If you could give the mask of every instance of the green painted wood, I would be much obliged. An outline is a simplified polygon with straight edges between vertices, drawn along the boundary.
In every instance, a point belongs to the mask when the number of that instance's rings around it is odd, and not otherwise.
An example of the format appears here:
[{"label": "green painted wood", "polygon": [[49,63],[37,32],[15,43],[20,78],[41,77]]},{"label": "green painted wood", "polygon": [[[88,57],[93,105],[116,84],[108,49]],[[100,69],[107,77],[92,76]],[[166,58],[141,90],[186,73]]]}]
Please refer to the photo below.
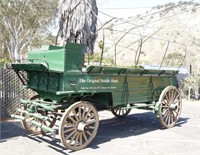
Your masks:
[{"label": "green painted wood", "polygon": [[161,76],[170,75],[168,76],[174,75],[178,73],[178,71],[170,70],[153,70],[141,69],[143,68],[138,69],[134,68],[135,69],[127,68],[112,67],[104,66],[89,66],[86,68],[86,72],[89,74],[114,74],[118,75],[122,74],[126,74],[141,75],[141,76],[144,75],[152,75]]},{"label": "green painted wood", "polygon": [[[163,89],[170,85],[178,86],[175,75],[179,72],[171,70],[154,70],[123,68],[103,66],[89,66],[83,70],[82,62],[83,58],[82,51],[84,46],[80,44],[68,44],[64,47],[56,46],[49,46],[48,50],[37,51],[29,52],[28,57],[28,63],[11,64],[16,71],[22,70],[28,73],[27,87],[37,92],[42,100],[49,100],[55,103],[60,103],[63,99],[68,100],[68,104],[72,104],[76,98],[84,98],[88,97],[99,104],[110,106],[115,106],[117,105],[126,106],[131,103],[146,103],[150,104],[154,101],[157,101]],[[54,105],[47,107],[44,104],[37,102],[36,106],[40,106],[51,111],[55,109]]]}]

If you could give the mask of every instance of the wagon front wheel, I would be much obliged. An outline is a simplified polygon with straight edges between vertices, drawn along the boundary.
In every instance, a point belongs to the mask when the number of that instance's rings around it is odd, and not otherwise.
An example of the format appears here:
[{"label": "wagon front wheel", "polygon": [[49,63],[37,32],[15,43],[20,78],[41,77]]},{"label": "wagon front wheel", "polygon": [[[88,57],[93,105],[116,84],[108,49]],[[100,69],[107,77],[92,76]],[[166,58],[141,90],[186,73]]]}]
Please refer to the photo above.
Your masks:
[{"label": "wagon front wheel", "polygon": [[160,111],[159,120],[161,125],[166,128],[170,128],[174,126],[178,120],[181,112],[182,106],[182,100],[181,95],[178,89],[174,86],[167,86],[162,92],[159,99],[158,103],[160,103]]},{"label": "wagon front wheel", "polygon": [[84,101],[80,101],[75,103],[68,108],[63,115],[61,119],[61,123],[59,127],[59,133],[60,139],[62,143],[65,147],[75,151],[78,150],[82,149],[89,145],[96,135],[98,129],[99,123],[98,113],[97,112],[94,106],[88,102]]},{"label": "wagon front wheel", "polygon": [[[35,118],[31,116],[25,115],[27,114],[23,114],[21,115],[25,117],[25,120],[23,121],[22,122],[23,127],[29,132],[32,134],[37,135],[43,134],[44,133],[41,129],[41,128],[32,124],[31,121],[33,120],[39,123],[42,123],[42,120]],[[39,100],[39,96],[37,95],[35,95],[33,96],[28,100]],[[26,110],[26,108],[25,106],[23,110]]]},{"label": "wagon front wheel", "polygon": [[[38,111],[36,114],[43,116],[47,116],[48,118],[47,120],[43,121],[39,119],[32,117],[34,116],[25,115],[27,114],[23,114],[21,115],[25,117],[25,120],[23,121],[22,122],[23,127],[29,132],[35,135],[45,134],[47,131],[42,130],[41,128],[31,123],[32,120],[38,123],[44,124],[45,125],[51,128],[55,125],[56,119],[57,116],[54,114],[49,113],[46,111]],[[36,95],[32,97],[28,100],[38,100],[40,99],[38,95]],[[23,110],[26,110],[26,108],[25,106]]]},{"label": "wagon front wheel", "polygon": [[126,109],[121,108],[123,107],[118,106],[116,107],[111,107],[111,110],[112,114],[118,118],[121,118],[126,116],[130,113],[131,109],[130,108]]}]

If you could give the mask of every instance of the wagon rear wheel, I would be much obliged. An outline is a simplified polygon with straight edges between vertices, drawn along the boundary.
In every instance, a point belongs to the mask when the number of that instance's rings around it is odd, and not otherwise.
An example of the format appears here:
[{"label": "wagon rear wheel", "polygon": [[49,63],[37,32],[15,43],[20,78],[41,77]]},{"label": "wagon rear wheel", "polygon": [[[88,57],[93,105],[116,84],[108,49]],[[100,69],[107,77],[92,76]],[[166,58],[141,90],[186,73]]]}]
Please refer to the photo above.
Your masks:
[{"label": "wagon rear wheel", "polygon": [[117,118],[121,118],[126,116],[130,113],[131,109],[123,109],[119,106],[115,107],[111,107],[111,110],[112,114],[116,116]]},{"label": "wagon rear wheel", "polygon": [[65,147],[75,151],[78,150],[85,148],[86,146],[90,144],[90,143],[96,135],[98,129],[99,123],[98,113],[97,112],[94,106],[88,102],[84,101],[80,101],[75,103],[68,108],[63,115],[61,119],[61,123],[59,127],[59,133],[60,139],[62,143]]},{"label": "wagon rear wheel", "polygon": [[[49,127],[53,127],[56,121],[56,115],[52,114],[48,114],[48,111],[47,113],[44,111],[38,111],[39,116],[40,115],[47,116],[50,118],[44,121],[33,117],[34,116],[30,116],[23,114],[22,114],[25,118],[24,122],[23,120],[22,123],[22,124],[27,131],[35,135],[45,134],[46,132],[44,131],[39,127],[31,123],[32,119],[33,120],[39,123],[44,124]],[[32,97],[28,100],[37,100],[40,98],[38,97],[40,96],[36,95]],[[24,107],[24,110],[26,110],[26,107]]]},{"label": "wagon rear wheel", "polygon": [[182,106],[182,100],[181,95],[178,89],[174,86],[167,86],[162,92],[159,98],[159,101],[157,101],[161,104],[160,107],[160,113],[159,120],[161,125],[166,128],[170,128],[174,126],[178,120],[181,112]]}]

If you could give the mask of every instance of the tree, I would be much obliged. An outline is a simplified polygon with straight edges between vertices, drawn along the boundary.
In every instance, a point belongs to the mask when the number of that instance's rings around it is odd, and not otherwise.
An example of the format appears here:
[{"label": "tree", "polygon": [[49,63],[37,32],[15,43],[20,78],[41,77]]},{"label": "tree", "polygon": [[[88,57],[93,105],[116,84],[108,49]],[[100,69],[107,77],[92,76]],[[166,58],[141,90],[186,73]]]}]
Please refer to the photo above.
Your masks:
[{"label": "tree", "polygon": [[183,79],[182,83],[181,81],[182,86],[181,86],[183,91],[187,93],[188,95],[188,99],[189,101],[192,94],[192,90],[194,94],[196,91],[198,94],[198,91],[200,87],[200,76],[198,75],[194,75],[192,74]]},{"label": "tree", "polygon": [[164,64],[168,66],[177,66],[181,65],[182,62],[184,58],[184,56],[180,53],[173,52],[175,53],[171,53],[167,55],[164,61]]},{"label": "tree", "polygon": [[41,34],[48,26],[48,24],[52,19],[55,15],[57,10],[57,0],[33,0],[35,1],[29,0],[0,0],[0,31],[1,35],[0,40],[0,44],[1,50],[7,52],[10,60],[19,60],[21,57],[23,51],[25,50],[32,40],[34,35],[35,36]]},{"label": "tree", "polygon": [[93,53],[94,45],[97,36],[96,32],[97,26],[97,17],[98,11],[96,3],[96,0],[60,0],[59,11],[60,9],[59,26],[59,30],[57,34],[56,44],[60,44],[62,45],[66,43],[67,42],[80,42],[86,44],[88,49],[87,48],[88,52]]}]

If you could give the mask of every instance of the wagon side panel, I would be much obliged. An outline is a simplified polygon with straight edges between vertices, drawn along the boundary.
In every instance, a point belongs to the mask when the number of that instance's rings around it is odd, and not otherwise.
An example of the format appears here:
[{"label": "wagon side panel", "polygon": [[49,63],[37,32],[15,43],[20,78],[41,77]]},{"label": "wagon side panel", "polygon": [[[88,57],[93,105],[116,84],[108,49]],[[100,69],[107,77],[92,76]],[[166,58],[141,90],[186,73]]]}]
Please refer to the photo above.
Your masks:
[{"label": "wagon side panel", "polygon": [[151,85],[150,81],[150,77],[145,76],[141,77],[143,76],[128,76],[128,80],[129,100],[130,103],[147,102],[151,101],[152,100]]},{"label": "wagon side panel", "polygon": [[172,85],[178,87],[178,84],[175,76],[156,76],[152,78],[154,89],[154,93],[155,99],[157,102],[159,98],[162,91],[168,86]]},{"label": "wagon side panel", "polygon": [[109,106],[115,106],[117,105],[126,104],[126,99],[125,84],[125,80],[124,76],[104,75],[85,75],[81,74],[83,75],[76,75],[78,76],[71,75],[67,75],[65,79],[65,83],[64,88],[65,92],[78,93],[82,95],[87,94],[85,95],[91,94],[96,101],[100,101],[99,104],[103,104]]}]

